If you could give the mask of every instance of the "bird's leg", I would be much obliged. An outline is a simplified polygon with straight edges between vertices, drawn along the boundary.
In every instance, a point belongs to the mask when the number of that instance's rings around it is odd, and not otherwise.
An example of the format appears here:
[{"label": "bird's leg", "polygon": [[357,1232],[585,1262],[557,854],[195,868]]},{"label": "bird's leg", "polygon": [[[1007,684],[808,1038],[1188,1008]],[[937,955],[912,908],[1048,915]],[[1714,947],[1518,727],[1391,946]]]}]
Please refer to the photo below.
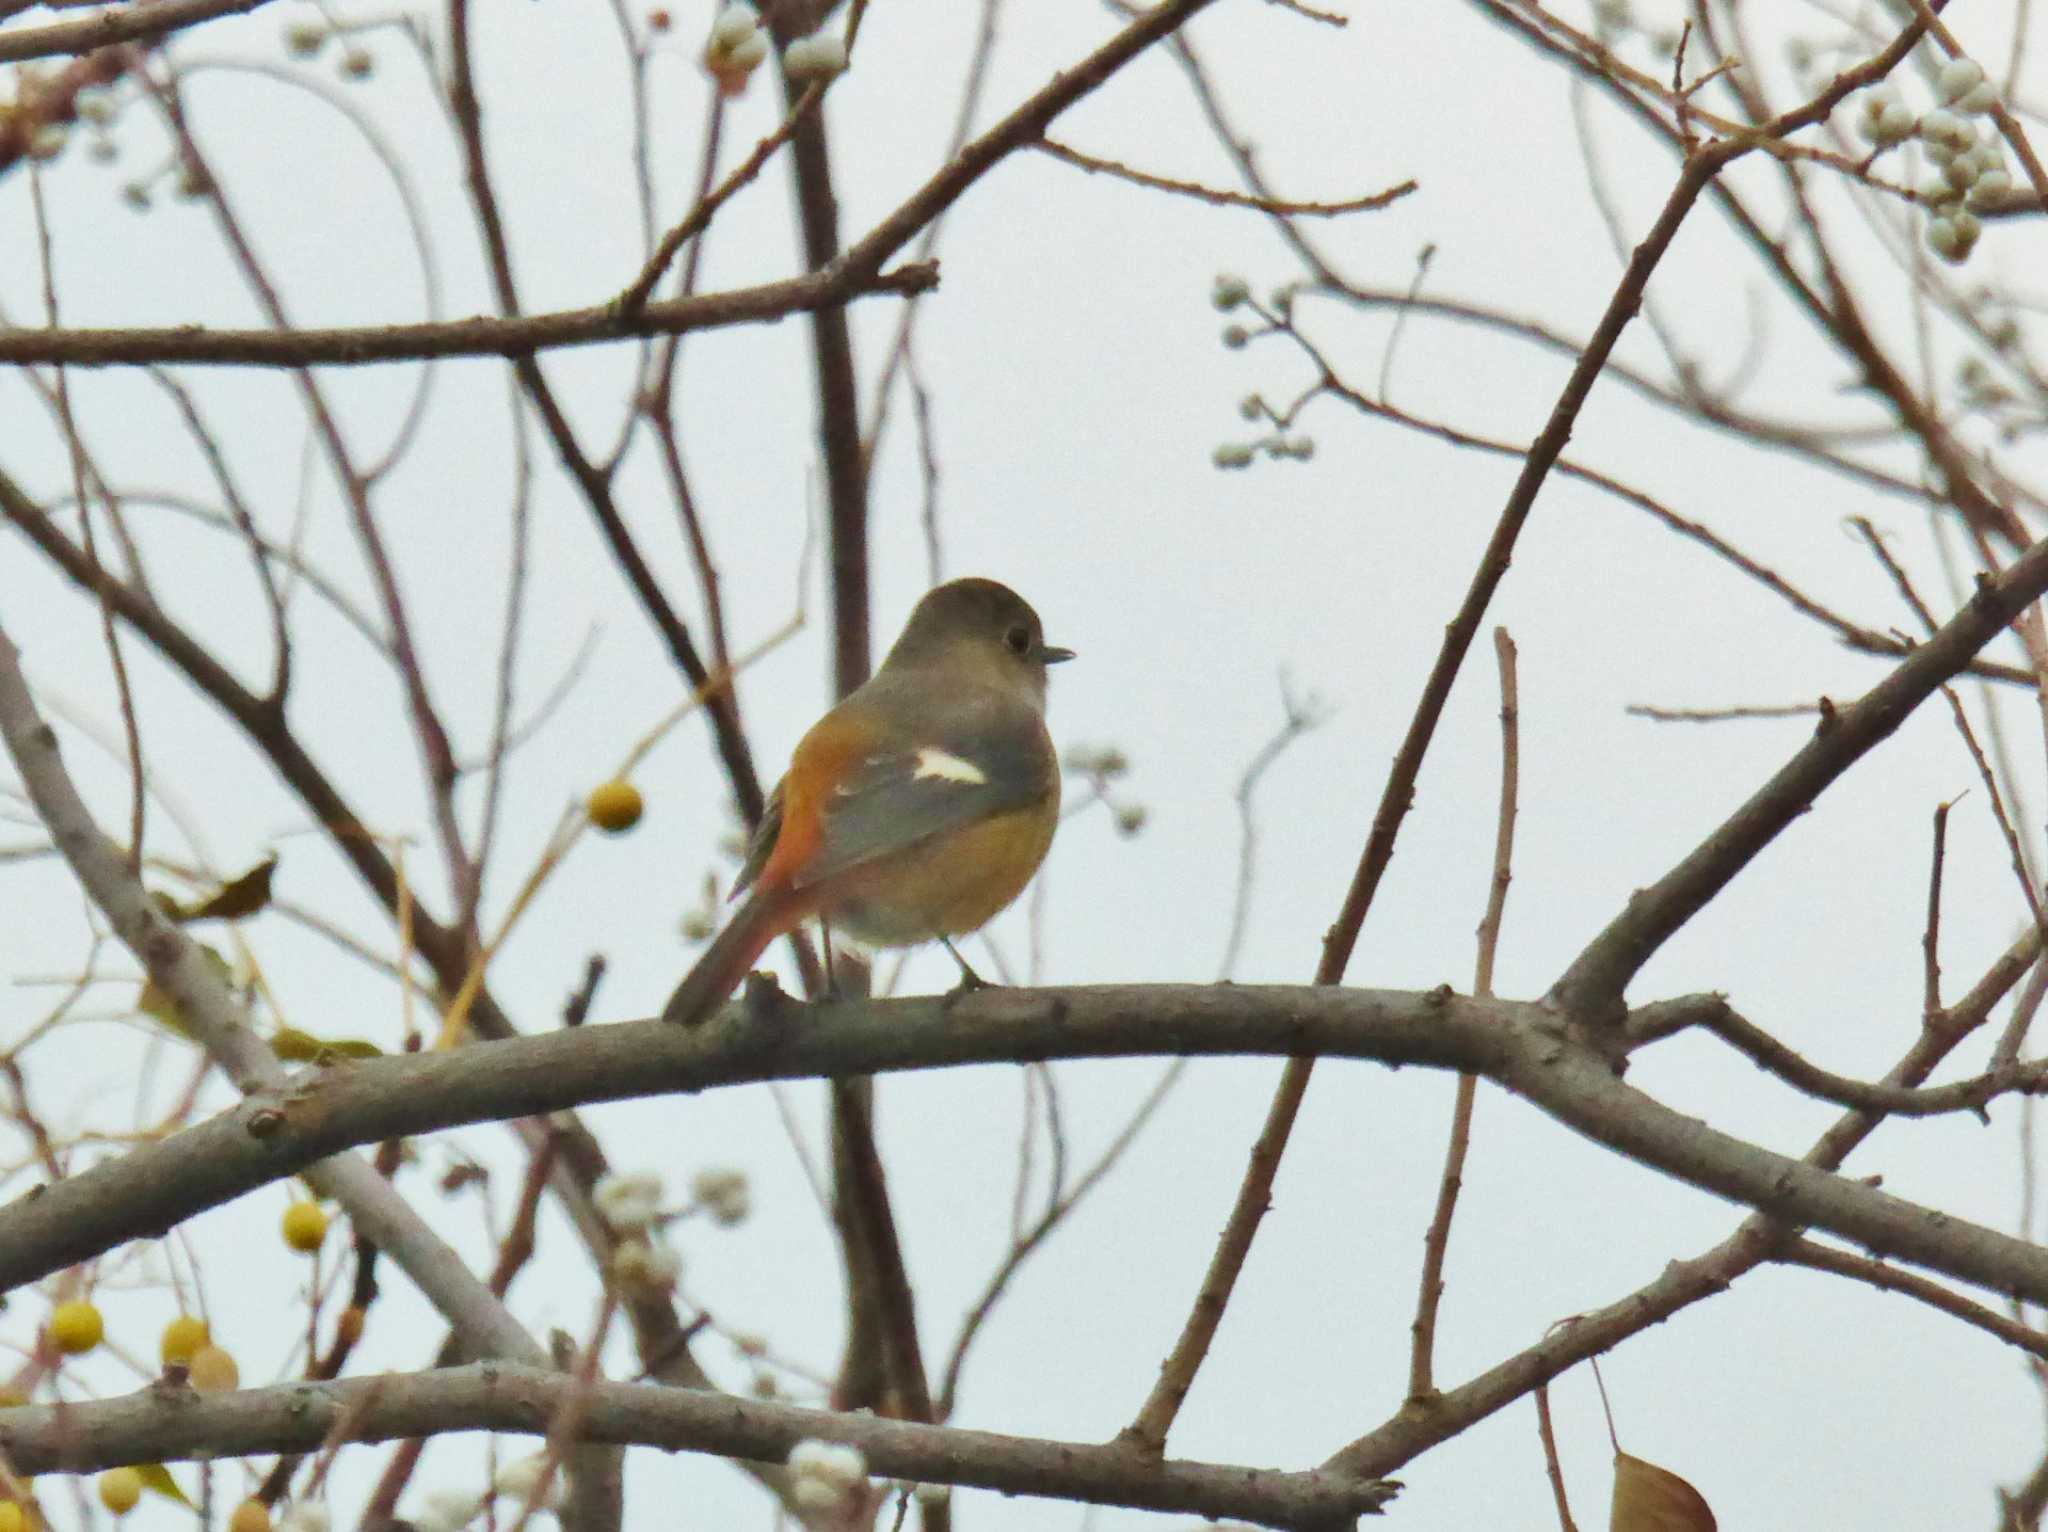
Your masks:
[{"label": "bird's leg", "polygon": [[829,1001],[837,1001],[842,998],[834,961],[834,945],[828,916],[820,915],[820,924],[826,985],[824,998]]},{"label": "bird's leg", "polygon": [[958,965],[961,971],[960,983],[947,995],[948,1000],[985,989],[997,987],[981,977],[966,960],[949,937],[941,935],[938,939]]}]

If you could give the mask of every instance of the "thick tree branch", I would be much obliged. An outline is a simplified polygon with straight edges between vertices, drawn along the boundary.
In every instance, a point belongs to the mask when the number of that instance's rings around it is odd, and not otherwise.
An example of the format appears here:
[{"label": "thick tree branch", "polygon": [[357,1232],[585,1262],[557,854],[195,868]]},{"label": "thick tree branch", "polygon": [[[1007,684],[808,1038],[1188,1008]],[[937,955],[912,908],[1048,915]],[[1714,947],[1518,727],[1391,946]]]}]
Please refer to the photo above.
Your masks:
[{"label": "thick tree branch", "polygon": [[158,39],[172,32],[218,18],[246,13],[266,4],[269,0],[140,0],[136,3],[112,6],[77,19],[0,32],[0,64],[46,57],[81,54],[119,43]]},{"label": "thick tree branch", "polygon": [[857,1447],[875,1476],[972,1486],[1001,1492],[1244,1520],[1275,1528],[1331,1529],[1378,1510],[1398,1486],[1326,1470],[1296,1473],[1196,1462],[1157,1462],[1103,1445],[1017,1437],[806,1409],[660,1385],[596,1382],[578,1392],[576,1379],[540,1368],[484,1364],[412,1375],[286,1385],[208,1396],[151,1387],[120,1398],[0,1410],[0,1450],[20,1474],[87,1470],[133,1463],[312,1450],[339,1427],[348,1441],[386,1441],[469,1429],[541,1435],[575,1393],[586,1440],[651,1446],[752,1460],[780,1461],[802,1439],[838,1441]]},{"label": "thick tree branch", "polygon": [[1467,999],[1453,994],[1321,987],[1143,985],[989,992],[962,997],[803,1006],[764,987],[713,1025],[694,1031],[640,1021],[474,1045],[457,1052],[366,1061],[295,1078],[283,1092],[264,1091],[222,1115],[0,1208],[0,1291],[34,1279],[130,1238],[153,1236],[178,1221],[352,1146],[474,1122],[535,1115],[586,1103],[776,1079],[831,1077],[1023,1060],[1167,1055],[1325,1055],[1472,1072],[1494,1079],[1578,1133],[1706,1191],[1965,1281],[2048,1304],[2048,1249],[1939,1213],[1740,1140],[1673,1110],[1615,1077],[1603,1053],[1570,1040],[1545,1004]]}]

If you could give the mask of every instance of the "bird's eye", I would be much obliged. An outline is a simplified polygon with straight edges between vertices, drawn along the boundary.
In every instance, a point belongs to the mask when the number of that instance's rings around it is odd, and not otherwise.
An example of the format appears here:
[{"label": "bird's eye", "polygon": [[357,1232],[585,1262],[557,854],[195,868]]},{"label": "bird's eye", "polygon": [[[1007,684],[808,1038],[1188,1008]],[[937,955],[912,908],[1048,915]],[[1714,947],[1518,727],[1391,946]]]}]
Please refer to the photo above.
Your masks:
[{"label": "bird's eye", "polygon": [[1005,635],[1004,642],[1013,654],[1022,656],[1029,652],[1031,645],[1031,637],[1028,629],[1021,625],[1010,627]]}]

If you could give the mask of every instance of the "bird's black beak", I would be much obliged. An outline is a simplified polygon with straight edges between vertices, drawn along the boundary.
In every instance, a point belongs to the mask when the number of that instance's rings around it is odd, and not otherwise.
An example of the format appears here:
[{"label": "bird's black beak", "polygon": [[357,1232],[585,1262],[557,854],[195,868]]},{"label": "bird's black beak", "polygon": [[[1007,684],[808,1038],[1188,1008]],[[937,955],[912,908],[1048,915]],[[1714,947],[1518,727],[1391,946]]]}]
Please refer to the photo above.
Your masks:
[{"label": "bird's black beak", "polygon": [[1042,663],[1049,665],[1069,661],[1076,657],[1076,652],[1068,648],[1041,644],[1037,655]]}]

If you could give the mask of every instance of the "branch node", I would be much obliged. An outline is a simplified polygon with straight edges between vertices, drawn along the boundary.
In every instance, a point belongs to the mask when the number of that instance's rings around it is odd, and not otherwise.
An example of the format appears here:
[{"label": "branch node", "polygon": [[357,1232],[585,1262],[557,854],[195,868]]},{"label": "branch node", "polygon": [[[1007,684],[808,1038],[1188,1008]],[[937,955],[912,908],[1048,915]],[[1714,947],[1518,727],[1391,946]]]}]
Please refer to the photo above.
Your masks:
[{"label": "branch node", "polygon": [[262,1106],[250,1113],[246,1123],[246,1130],[249,1136],[260,1141],[274,1137],[285,1124],[286,1116],[282,1110],[274,1106]]}]

